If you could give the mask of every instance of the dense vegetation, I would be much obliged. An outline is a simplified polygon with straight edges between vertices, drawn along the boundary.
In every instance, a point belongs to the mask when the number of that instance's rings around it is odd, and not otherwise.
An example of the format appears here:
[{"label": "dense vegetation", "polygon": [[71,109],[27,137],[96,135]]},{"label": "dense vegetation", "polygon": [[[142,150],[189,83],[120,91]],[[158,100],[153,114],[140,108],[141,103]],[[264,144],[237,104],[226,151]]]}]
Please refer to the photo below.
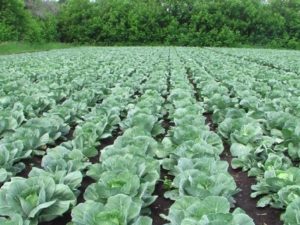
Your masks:
[{"label": "dense vegetation", "polygon": [[300,48],[300,0],[271,0],[267,1],[259,0],[187,0],[183,1],[175,0],[64,0],[57,1],[29,0],[0,0],[0,41],[18,41],[18,40],[35,42],[48,41],[57,41],[96,44],[163,44],[205,46],[224,46],[257,45],[273,47]]},{"label": "dense vegetation", "polygon": [[219,48],[169,47],[84,47],[9,56],[0,56],[0,225],[264,225],[299,225],[300,217],[300,81],[300,51],[280,50]]}]

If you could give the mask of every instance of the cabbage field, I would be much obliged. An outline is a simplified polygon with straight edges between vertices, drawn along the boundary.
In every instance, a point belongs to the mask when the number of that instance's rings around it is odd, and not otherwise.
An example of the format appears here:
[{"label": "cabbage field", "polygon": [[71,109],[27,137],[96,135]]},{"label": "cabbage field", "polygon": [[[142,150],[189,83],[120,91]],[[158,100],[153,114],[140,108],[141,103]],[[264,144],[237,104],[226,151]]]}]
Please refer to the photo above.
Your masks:
[{"label": "cabbage field", "polygon": [[82,47],[70,49],[5,56],[0,57],[0,225],[215,225],[300,225],[300,51],[250,49],[162,47]]}]

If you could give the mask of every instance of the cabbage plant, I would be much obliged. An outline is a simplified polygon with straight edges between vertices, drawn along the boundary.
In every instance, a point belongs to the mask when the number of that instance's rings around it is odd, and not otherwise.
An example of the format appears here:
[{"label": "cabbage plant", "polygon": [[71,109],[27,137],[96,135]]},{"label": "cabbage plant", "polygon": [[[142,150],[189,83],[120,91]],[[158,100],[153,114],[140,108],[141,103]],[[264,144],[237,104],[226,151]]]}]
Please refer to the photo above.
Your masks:
[{"label": "cabbage plant", "polygon": [[161,215],[170,222],[166,225],[215,225],[219,224],[242,225],[255,225],[252,219],[247,215],[239,208],[235,209],[231,214],[230,211],[230,204],[225,197],[221,197],[211,196],[204,199],[199,199],[194,197],[185,196],[175,201],[175,202],[171,207],[167,216]]},{"label": "cabbage plant", "polygon": [[62,215],[73,206],[76,204],[76,198],[73,192],[67,185],[61,184],[56,184],[52,177],[46,176],[37,176],[28,178],[14,177],[3,185],[0,190],[0,216],[16,217],[21,216],[24,222],[24,225],[36,225],[40,222],[46,221],[50,221]]},{"label": "cabbage plant", "polygon": [[91,201],[87,201],[76,206],[72,211],[72,222],[68,225],[132,225],[151,225],[152,221],[149,217],[145,217],[139,216],[140,214],[142,204],[139,200],[134,200],[130,197],[123,194],[119,194],[108,198],[106,205],[99,202]]}]

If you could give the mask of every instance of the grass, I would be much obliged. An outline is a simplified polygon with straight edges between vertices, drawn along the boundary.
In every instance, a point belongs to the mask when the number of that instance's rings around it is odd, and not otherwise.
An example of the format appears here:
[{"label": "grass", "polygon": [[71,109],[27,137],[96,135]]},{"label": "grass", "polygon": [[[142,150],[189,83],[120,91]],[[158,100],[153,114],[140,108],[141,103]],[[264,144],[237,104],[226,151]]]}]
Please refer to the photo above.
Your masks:
[{"label": "grass", "polygon": [[4,43],[0,43],[0,55],[14,54],[30,52],[44,51],[48,51],[54,49],[60,49],[73,47],[75,46],[71,44],[61,43],[55,43],[57,42],[51,43],[35,43],[17,42],[2,42]]}]

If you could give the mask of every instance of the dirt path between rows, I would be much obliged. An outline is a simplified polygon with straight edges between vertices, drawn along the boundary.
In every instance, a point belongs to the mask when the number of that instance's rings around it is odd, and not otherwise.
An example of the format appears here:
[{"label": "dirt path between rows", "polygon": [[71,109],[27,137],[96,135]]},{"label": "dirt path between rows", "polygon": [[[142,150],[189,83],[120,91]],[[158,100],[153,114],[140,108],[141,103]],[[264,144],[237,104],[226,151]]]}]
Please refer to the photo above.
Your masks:
[{"label": "dirt path between rows", "polygon": [[[258,199],[254,199],[250,197],[252,191],[251,186],[256,183],[256,179],[252,177],[248,177],[247,172],[244,172],[240,169],[233,169],[231,166],[232,156],[230,152],[230,145],[223,140],[224,150],[220,157],[221,157],[221,160],[227,161],[229,165],[228,171],[234,179],[238,187],[242,190],[234,196],[236,202],[235,206],[243,209],[254,221],[256,225],[283,225],[282,221],[280,221],[280,216],[283,211],[269,207],[261,208],[257,208],[256,205]],[[211,131],[217,132],[217,125],[213,123],[212,118],[212,114],[208,113],[204,114],[206,118],[206,122],[210,127]]]}]

